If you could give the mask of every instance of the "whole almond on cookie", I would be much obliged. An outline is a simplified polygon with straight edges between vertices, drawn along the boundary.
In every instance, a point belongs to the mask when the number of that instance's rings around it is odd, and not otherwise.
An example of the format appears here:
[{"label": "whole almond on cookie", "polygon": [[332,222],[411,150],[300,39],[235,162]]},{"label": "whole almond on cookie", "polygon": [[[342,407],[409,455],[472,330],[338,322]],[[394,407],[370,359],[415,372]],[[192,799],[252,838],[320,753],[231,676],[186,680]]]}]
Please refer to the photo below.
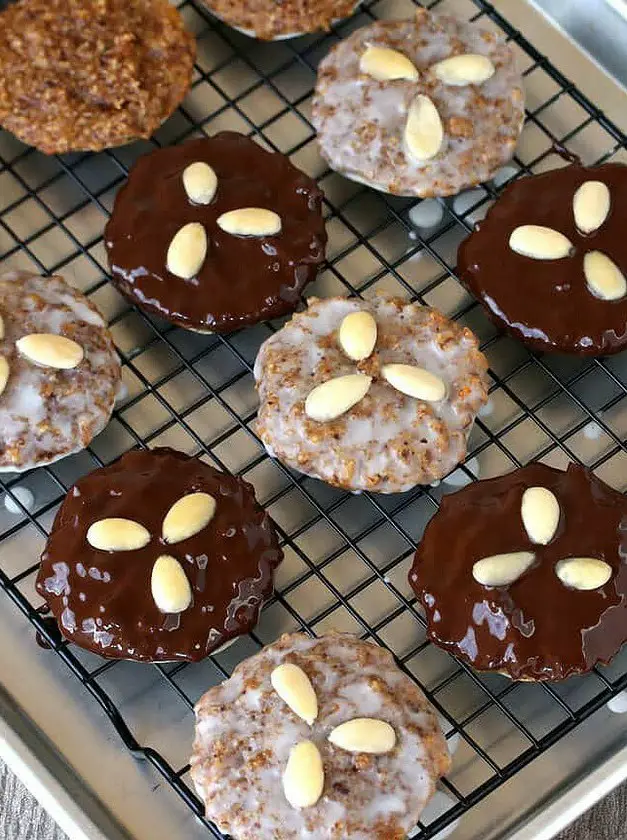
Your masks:
[{"label": "whole almond on cookie", "polygon": [[462,86],[472,84],[479,85],[491,78],[495,72],[494,64],[487,56],[469,53],[450,57],[443,60],[434,65],[432,69],[438,79],[448,86]]},{"label": "whole almond on cookie", "polygon": [[556,497],[551,491],[543,487],[529,487],[523,494],[521,505],[521,514],[524,526],[531,541],[537,544],[546,545],[553,539],[558,527],[560,516],[560,508]]},{"label": "whole almond on cookie", "polygon": [[342,321],[339,332],[339,342],[343,350],[349,358],[355,361],[360,361],[369,357],[373,351],[377,338],[377,326],[374,318],[368,311],[359,311],[348,314]]},{"label": "whole almond on cookie", "polygon": [[92,547],[104,551],[132,551],[140,549],[147,545],[151,538],[149,532],[143,525],[130,519],[116,517],[102,519],[95,522],[89,527],[86,537],[87,541]]},{"label": "whole almond on cookie", "polygon": [[168,543],[176,543],[189,538],[200,532],[211,520],[215,514],[216,508],[216,500],[209,494],[201,492],[187,494],[172,505],[163,521],[162,532],[163,539]]},{"label": "whole almond on cookie", "polygon": [[560,232],[548,227],[537,225],[523,225],[516,228],[511,234],[509,240],[509,245],[512,250],[521,255],[538,260],[555,260],[568,257],[572,250],[572,243]]},{"label": "whole almond on cookie", "polygon": [[283,663],[271,672],[271,682],[274,689],[284,702],[289,706],[291,710],[311,726],[317,718],[318,712],[318,705],[316,695],[310,680],[305,672],[298,666],[292,663]]},{"label": "whole almond on cookie", "polygon": [[610,191],[604,182],[591,180],[583,183],[576,191],[573,198],[573,213],[577,227],[582,233],[589,234],[600,228],[607,218],[610,210]]},{"label": "whole almond on cookie", "polygon": [[527,551],[519,551],[488,556],[476,562],[473,566],[472,573],[475,580],[482,585],[489,587],[498,587],[507,586],[514,582],[529,569],[535,560],[535,553]]},{"label": "whole almond on cookie", "polygon": [[441,148],[444,136],[443,125],[438,111],[432,100],[424,94],[418,94],[412,102],[409,108],[404,132],[405,146],[411,158],[420,163],[424,162],[436,156]]},{"label": "whole almond on cookie", "polygon": [[313,806],[320,799],[324,786],[324,773],[322,761],[319,750],[313,742],[307,740],[299,743],[291,749],[283,778],[283,787],[286,798],[292,807],[301,809]]},{"label": "whole almond on cookie", "polygon": [[177,559],[169,555],[161,555],[156,560],[153,567],[151,577],[151,591],[155,603],[161,612],[168,614],[176,614],[184,611],[190,606],[192,599],[191,586],[183,568]]},{"label": "whole almond on cookie", "polygon": [[169,272],[183,279],[189,280],[197,275],[205,261],[208,246],[206,232],[202,224],[195,222],[187,224],[180,228],[173,238],[167,251],[166,265]]},{"label": "whole almond on cookie", "polygon": [[77,367],[83,359],[84,355],[83,348],[76,342],[64,336],[47,333],[25,335],[16,342],[16,347],[21,354],[40,366],[61,369],[71,369]]},{"label": "whole almond on cookie", "polygon": [[402,53],[392,48],[369,45],[360,60],[360,70],[379,81],[389,81],[401,79],[416,81],[419,77],[418,70],[410,59]]}]

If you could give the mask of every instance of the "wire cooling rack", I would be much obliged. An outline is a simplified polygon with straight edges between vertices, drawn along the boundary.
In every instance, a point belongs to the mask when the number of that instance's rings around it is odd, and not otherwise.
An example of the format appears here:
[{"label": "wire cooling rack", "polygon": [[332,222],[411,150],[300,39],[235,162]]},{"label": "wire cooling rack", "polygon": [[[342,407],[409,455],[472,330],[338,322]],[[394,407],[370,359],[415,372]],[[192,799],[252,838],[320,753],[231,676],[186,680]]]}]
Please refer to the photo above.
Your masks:
[{"label": "wire cooling rack", "polygon": [[[454,0],[428,4],[506,32],[519,56],[528,92],[527,122],[515,161],[492,183],[439,203],[443,218],[429,230],[414,227],[412,211],[420,202],[380,195],[331,173],[317,154],[309,113],[316,64],[336,40],[376,17],[408,17],[414,9],[411,0],[366,2],[351,20],[336,25],[331,33],[269,44],[254,42],[214,20],[201,6],[188,0],[179,6],[199,45],[193,88],[182,107],[151,141],[100,154],[46,158],[0,131],[0,270],[19,268],[62,274],[88,294],[109,320],[122,362],[125,388],[110,425],[85,452],[28,474],[0,476],[6,509],[0,508],[0,587],[103,708],[128,749],[147,759],[201,821],[203,808],[190,787],[187,760],[192,730],[192,705],[205,689],[228,676],[237,662],[285,631],[299,629],[318,634],[332,628],[352,631],[387,647],[438,709],[451,746],[457,745],[454,767],[416,832],[421,839],[435,836],[627,687],[627,655],[566,684],[517,684],[497,675],[480,675],[427,642],[423,614],[405,580],[415,546],[442,495],[474,479],[503,473],[533,459],[563,467],[570,459],[586,464],[619,490],[627,487],[627,356],[591,360],[534,356],[514,341],[497,333],[454,277],[456,247],[509,179],[564,164],[554,153],[560,143],[589,163],[618,159],[627,138],[490,4],[481,0]],[[256,407],[251,368],[259,345],[280,323],[262,325],[227,336],[203,336],[178,330],[129,306],[107,282],[102,232],[115,193],[136,157],[156,146],[179,142],[196,133],[236,129],[283,153],[319,181],[325,192],[329,237],[328,260],[308,295],[398,293],[438,307],[477,332],[490,362],[491,397],[473,432],[467,462],[440,484],[395,496],[351,495],[292,472],[267,457],[252,428]],[[276,592],[254,633],[202,663],[146,666],[104,660],[66,644],[47,617],[33,586],[39,554],[60,501],[75,479],[135,446],[172,445],[247,478],[276,523],[287,556],[277,576]],[[162,715],[145,746],[145,719],[155,714]],[[183,740],[170,736],[173,722],[183,725]],[[207,821],[207,828],[216,838],[222,835]]]}]

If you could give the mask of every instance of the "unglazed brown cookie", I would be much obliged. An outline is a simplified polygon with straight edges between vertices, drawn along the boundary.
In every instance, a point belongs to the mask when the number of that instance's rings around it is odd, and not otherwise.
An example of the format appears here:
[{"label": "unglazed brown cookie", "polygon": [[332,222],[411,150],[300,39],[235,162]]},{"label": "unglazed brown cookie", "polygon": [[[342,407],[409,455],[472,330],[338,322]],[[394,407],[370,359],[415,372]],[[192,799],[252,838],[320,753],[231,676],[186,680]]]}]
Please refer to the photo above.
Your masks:
[{"label": "unglazed brown cookie", "polygon": [[266,40],[280,39],[327,29],[332,22],[350,15],[360,0],[200,0],[208,9],[223,21],[251,36]]},{"label": "unglazed brown cookie", "polygon": [[352,491],[402,492],[443,478],[465,457],[467,440],[478,410],[487,400],[487,363],[473,334],[433,309],[399,299],[376,297],[368,301],[352,298],[308,299],[309,307],[263,343],[256,360],[254,372],[260,399],[257,430],[269,453],[293,468],[332,484]]},{"label": "unglazed brown cookie", "polygon": [[430,520],[416,554],[408,580],[426,609],[429,639],[480,670],[500,670],[515,679],[558,680],[590,670],[597,663],[608,663],[627,639],[627,498],[603,483],[585,468],[571,464],[565,472],[540,464],[533,464],[501,477],[480,481],[442,499],[440,511]]},{"label": "unglazed brown cookie", "polygon": [[180,103],[190,86],[196,41],[185,31],[180,13],[166,0],[19,0],[0,14],[0,124],[12,132],[21,140],[49,154],[87,150],[96,151],[150,136]]},{"label": "unglazed brown cookie", "polygon": [[[623,221],[627,213],[627,165],[605,164],[597,168],[572,165],[515,181],[503,193],[474,231],[461,245],[458,254],[458,273],[472,293],[479,299],[494,322],[534,349],[597,356],[619,352],[627,346],[627,245]],[[531,230],[531,243],[540,242],[551,258],[529,255],[529,226],[546,227],[539,240]],[[603,276],[612,276],[613,299],[602,299],[602,290],[594,285],[594,277],[600,270]],[[574,200],[576,195],[583,228],[596,227],[586,232],[579,227],[575,219]],[[592,287],[586,275],[591,272],[593,279]],[[607,265],[607,257],[614,265],[613,269]]]},{"label": "unglazed brown cookie", "polygon": [[378,21],[357,31],[335,45],[319,65],[312,115],[322,155],[332,168],[350,178],[389,193],[418,197],[451,195],[490,178],[512,157],[524,120],[524,98],[521,75],[516,69],[513,51],[496,33],[448,16],[434,14],[420,8],[413,19],[401,21]]},{"label": "unglazed brown cookie", "polygon": [[71,488],[58,512],[41,561],[36,587],[49,606],[63,635],[80,646],[107,657],[149,661],[198,660],[255,626],[262,603],[271,595],[273,571],[283,557],[270,519],[256,502],[252,486],[242,480],[219,471],[197,459],[167,448],[129,452],[113,464],[90,473]]},{"label": "unglazed brown cookie", "polygon": [[88,299],[58,276],[44,277],[21,271],[0,275],[0,471],[21,471],[48,464],[85,448],[107,424],[113,410],[121,374],[119,362],[109,330],[97,309]]},{"label": "unglazed brown cookie", "polygon": [[[206,807],[206,816],[236,840],[296,840],[306,837],[324,840],[363,838],[370,840],[399,840],[414,828],[439,779],[450,767],[450,757],[434,711],[419,688],[397,668],[390,653],[347,634],[333,634],[316,639],[291,633],[240,664],[225,683],[209,690],[196,705],[196,732],[190,774]],[[303,759],[307,770],[298,781],[290,771]]]},{"label": "unglazed brown cookie", "polygon": [[[117,196],[113,212],[104,234],[113,281],[127,297],[143,308],[182,327],[207,332],[225,332],[294,311],[303,287],[314,278],[325,253],[326,235],[321,210],[322,194],[313,180],[292,165],[284,154],[267,152],[253,140],[235,132],[222,132],[212,137],[198,139],[150,153],[137,161]],[[240,226],[227,230],[229,219],[237,225],[236,211],[245,209],[254,225],[250,209],[260,209],[270,225],[266,233],[248,233]],[[198,257],[188,270],[178,264],[196,249]],[[192,181],[184,175],[192,165]]]}]

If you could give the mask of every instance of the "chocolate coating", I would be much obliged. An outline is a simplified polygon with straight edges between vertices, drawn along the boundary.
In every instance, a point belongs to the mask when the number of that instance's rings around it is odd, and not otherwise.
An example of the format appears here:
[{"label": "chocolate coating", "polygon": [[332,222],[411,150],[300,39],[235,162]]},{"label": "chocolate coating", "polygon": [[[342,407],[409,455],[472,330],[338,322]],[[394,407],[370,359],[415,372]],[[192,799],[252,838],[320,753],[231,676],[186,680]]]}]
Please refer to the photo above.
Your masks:
[{"label": "chocolate coating", "polygon": [[[199,660],[231,639],[250,630],[256,623],[261,605],[271,595],[273,571],[283,557],[270,518],[256,502],[252,486],[239,478],[220,472],[199,460],[168,448],[129,452],[113,464],[90,473],[71,488],[57,514],[41,562],[36,588],[48,603],[63,635],[80,646],[107,657],[148,661]],[[174,544],[166,544],[161,537],[163,520],[170,507],[184,495],[194,492],[209,492],[217,501],[216,513],[206,527],[192,537]],[[162,614],[151,595],[151,573],[155,560],[162,554],[170,554],[182,564],[192,589],[192,604],[180,614]],[[121,517],[137,521],[150,531],[151,541],[143,548],[131,551],[106,552],[92,548],[85,537],[92,522],[108,517]]]},{"label": "chocolate coating", "polygon": [[[482,303],[493,321],[532,348],[543,351],[554,351],[594,356],[616,353],[627,347],[627,296],[615,301],[604,301],[594,296],[587,288],[583,267],[584,254],[591,250],[603,251],[627,276],[627,240],[624,229],[624,220],[627,215],[627,165],[605,164],[596,168],[573,165],[516,181],[507,188],[475,230],[461,245],[458,254],[458,272],[462,280]],[[557,260],[536,260],[516,253],[508,246],[509,236],[516,227],[525,224],[548,226],[564,234],[574,246],[571,256]],[[609,216],[597,231],[586,235],[576,229],[573,212],[573,196],[578,187],[587,180],[602,180],[610,189],[611,203]]]},{"label": "chocolate coating", "polygon": [[[226,332],[294,311],[303,287],[315,277],[318,265],[323,261],[327,237],[321,212],[322,193],[314,181],[291,164],[283,154],[267,152],[253,140],[235,132],[222,132],[212,137],[192,140],[178,146],[161,149],[141,157],[131,169],[126,185],[117,194],[112,216],[105,229],[105,242],[113,281],[122,293],[144,309],[182,327],[201,331]],[[197,276],[187,281],[166,271],[167,248],[179,229],[192,221],[204,224],[208,243],[207,256]],[[260,207],[275,211],[282,218],[282,230],[278,235],[259,237],[232,236],[219,228],[215,220],[224,212],[247,207]],[[217,193],[209,205],[193,205],[184,189],[182,175],[188,165],[197,161],[209,163],[218,178]]]},{"label": "chocolate coating", "polygon": [[[480,670],[499,669],[516,679],[556,680],[587,671],[599,662],[608,663],[627,639],[627,498],[603,483],[585,468],[571,464],[565,472],[540,464],[533,464],[501,477],[480,481],[442,499],[440,510],[427,526],[409,575],[410,584],[425,606],[429,637],[432,641]],[[523,491],[532,486],[543,486],[555,493],[561,512],[557,533],[547,546],[533,545],[526,532],[520,514]],[[473,564],[485,556],[523,550],[536,552],[536,564],[508,587],[486,588],[473,579]],[[566,587],[555,574],[555,565],[561,558],[574,557],[596,557],[611,565],[614,573],[606,585],[594,591],[579,591]]]}]

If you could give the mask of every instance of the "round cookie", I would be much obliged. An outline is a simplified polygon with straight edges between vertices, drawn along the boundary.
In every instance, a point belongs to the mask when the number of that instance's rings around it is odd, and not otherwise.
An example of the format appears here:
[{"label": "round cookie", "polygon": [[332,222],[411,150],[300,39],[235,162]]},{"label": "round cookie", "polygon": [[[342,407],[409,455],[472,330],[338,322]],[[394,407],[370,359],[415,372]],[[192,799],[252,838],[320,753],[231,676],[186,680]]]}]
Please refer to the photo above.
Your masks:
[{"label": "round cookie", "polygon": [[150,136],[177,107],[190,87],[195,51],[195,40],[185,30],[180,13],[166,0],[43,0],[19,0],[0,14],[0,124],[12,132],[22,141],[48,154],[105,149]]},{"label": "round cookie", "polygon": [[511,158],[524,121],[524,99],[521,76],[515,67],[514,54],[503,38],[470,23],[418,9],[414,19],[402,21],[379,21],[358,30],[335,46],[320,63],[311,119],[317,131],[321,154],[333,169],[350,178],[389,193],[419,197],[452,195],[489,179]]},{"label": "round cookie", "polygon": [[[309,299],[307,311],[295,315],[290,322],[261,345],[254,370],[260,401],[256,430],[270,453],[294,469],[351,491],[400,492],[441,479],[465,458],[467,439],[478,411],[487,399],[487,363],[473,334],[433,309],[399,299],[376,297],[368,301],[352,298]],[[360,361],[351,357],[340,343],[340,332],[348,315],[353,322],[369,324],[370,340]],[[335,405],[345,409],[338,414],[326,409]],[[418,377],[417,392],[410,384]],[[317,387],[332,381],[321,390]]]},{"label": "round cookie", "polygon": [[108,329],[98,310],[88,299],[58,276],[44,277],[21,271],[0,275],[0,471],[22,471],[47,464],[84,449],[107,424],[113,410],[121,374],[119,361]]},{"label": "round cookie", "polygon": [[[235,840],[257,840],[262,837],[296,840],[305,836],[323,840],[366,837],[375,840],[405,837],[415,826],[439,779],[450,767],[450,757],[434,711],[419,688],[397,668],[390,652],[346,634],[333,634],[316,639],[298,633],[287,635],[240,664],[226,682],[209,690],[196,705],[196,734],[191,761],[191,776],[206,809],[206,815]],[[310,759],[306,780],[317,790],[306,800],[300,785],[291,783],[288,763],[295,765],[299,753]],[[365,741],[357,743],[342,724],[366,717]],[[373,747],[373,729],[384,730],[385,743],[378,742],[379,753],[366,753],[366,747]],[[302,684],[297,696],[285,692],[286,683],[295,685]]]},{"label": "round cookie", "polygon": [[[251,139],[235,132],[222,132],[212,137],[197,139],[145,155],[132,168],[128,180],[117,195],[113,212],[104,234],[113,282],[128,298],[146,310],[182,327],[203,332],[226,332],[294,311],[303,287],[314,277],[323,258],[327,238],[321,211],[322,194],[315,182],[291,164],[283,154],[268,152]],[[265,227],[266,233],[244,233],[260,229],[249,214],[253,227],[239,227],[232,211],[261,207],[271,224],[279,223],[280,229]],[[206,187],[202,196],[184,174],[191,165],[200,174],[200,187]],[[196,252],[199,256],[188,272],[179,266],[180,258],[193,260]],[[182,248],[177,258],[175,242],[176,236]],[[227,218],[237,225],[224,230]],[[186,239],[185,229],[193,235]],[[206,253],[201,252],[204,238]]]},{"label": "round cookie", "polygon": [[[627,498],[603,483],[585,468],[571,463],[566,472],[536,463],[499,477],[474,483],[442,499],[440,511],[430,520],[418,549],[408,580],[425,607],[429,639],[480,670],[499,670],[516,680],[558,680],[590,670],[596,663],[608,663],[627,639]],[[571,558],[589,558],[584,562],[573,562]]]},{"label": "round cookie", "polygon": [[[609,163],[596,167],[572,165],[515,181],[503,193],[474,231],[461,245],[458,254],[458,270],[460,277],[483,305],[491,320],[535,350],[597,356],[619,352],[627,347],[627,246],[623,221],[627,212],[627,165]],[[614,298],[603,299],[605,285],[595,285],[595,277],[605,264],[606,268],[601,277],[613,276]],[[540,240],[534,226],[550,229],[554,233],[540,232]],[[575,218],[575,194],[577,198],[579,224]],[[608,268],[607,258],[615,265]]]},{"label": "round cookie", "polygon": [[63,635],[78,645],[106,657],[148,661],[198,661],[233,638],[249,631],[256,623],[261,607],[272,591],[273,571],[283,557],[271,521],[255,500],[253,487],[239,478],[220,472],[202,461],[168,448],[131,451],[114,463],[88,474],[71,488],[57,514],[41,562],[36,587],[49,606]]},{"label": "round cookie", "polygon": [[284,0],[278,3],[273,0],[200,0],[217,17],[245,34],[264,40],[279,40],[327,29],[333,22],[351,15],[361,0],[301,0]]}]

